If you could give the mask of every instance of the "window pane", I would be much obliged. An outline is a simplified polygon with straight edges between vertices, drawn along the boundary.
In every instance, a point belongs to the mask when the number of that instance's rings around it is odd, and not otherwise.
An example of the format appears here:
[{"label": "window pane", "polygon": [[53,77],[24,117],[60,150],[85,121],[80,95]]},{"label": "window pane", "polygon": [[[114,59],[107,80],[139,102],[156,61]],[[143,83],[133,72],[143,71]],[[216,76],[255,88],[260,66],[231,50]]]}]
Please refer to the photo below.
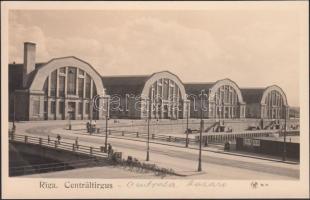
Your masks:
[{"label": "window pane", "polygon": [[81,97],[83,97],[84,87],[84,78],[79,78],[78,83],[78,93],[79,97],[83,98]]},{"label": "window pane", "polygon": [[85,82],[86,86],[86,92],[85,90],[86,94],[86,98],[90,98],[91,88],[91,79],[89,75],[87,73],[86,80],[86,84]]},{"label": "window pane", "polygon": [[79,75],[84,75],[84,71],[83,70],[79,69]]},{"label": "window pane", "polygon": [[50,95],[52,96],[56,96],[56,92],[57,78],[57,72],[56,70],[52,72],[51,75],[51,85],[50,90],[51,90],[50,94],[51,93]]},{"label": "window pane", "polygon": [[38,100],[33,100],[33,115],[39,115],[40,111],[40,101]]},{"label": "window pane", "polygon": [[59,102],[59,112],[60,114],[64,114],[64,102]]},{"label": "window pane", "polygon": [[59,95],[60,97],[64,97],[65,95],[65,77],[63,76],[59,76]]},{"label": "window pane", "polygon": [[65,67],[61,67],[59,70],[59,72],[65,74],[66,72],[66,68]]},{"label": "window pane", "polygon": [[77,94],[76,93],[76,79],[77,69],[73,67],[69,67],[68,70],[68,89],[67,93],[73,95]]},{"label": "window pane", "polygon": [[83,108],[83,103],[81,102],[79,102],[78,114],[82,114]]},{"label": "window pane", "polygon": [[88,114],[89,114],[89,109],[90,111],[89,107],[89,103],[87,101],[85,104],[85,113]]},{"label": "window pane", "polygon": [[53,101],[51,103],[51,113],[54,114],[55,114],[56,110],[56,103],[57,102]]}]

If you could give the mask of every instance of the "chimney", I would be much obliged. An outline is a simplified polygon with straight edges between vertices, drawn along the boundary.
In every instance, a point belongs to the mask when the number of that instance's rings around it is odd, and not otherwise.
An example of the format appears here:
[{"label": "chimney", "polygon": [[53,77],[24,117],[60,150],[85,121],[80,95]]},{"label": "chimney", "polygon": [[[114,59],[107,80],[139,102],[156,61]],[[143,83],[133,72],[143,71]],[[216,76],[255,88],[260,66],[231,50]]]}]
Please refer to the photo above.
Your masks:
[{"label": "chimney", "polygon": [[23,73],[23,87],[26,87],[28,79],[28,77],[29,73],[33,71],[35,69],[35,65],[36,49],[36,44],[34,43],[29,42],[25,42],[24,45],[24,56]]}]

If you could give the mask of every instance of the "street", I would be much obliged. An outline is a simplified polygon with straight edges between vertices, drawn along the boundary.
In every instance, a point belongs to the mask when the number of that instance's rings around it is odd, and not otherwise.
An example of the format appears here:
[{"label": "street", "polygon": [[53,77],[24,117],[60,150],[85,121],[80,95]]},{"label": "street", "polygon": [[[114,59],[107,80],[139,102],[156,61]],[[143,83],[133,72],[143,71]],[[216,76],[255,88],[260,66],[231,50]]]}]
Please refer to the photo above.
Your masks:
[{"label": "street", "polygon": [[[299,164],[292,164],[277,162],[266,160],[219,153],[208,151],[208,148],[204,148],[202,155],[202,167],[203,173],[197,173],[198,161],[198,150],[193,148],[187,148],[151,143],[150,146],[150,162],[157,164],[162,167],[171,168],[181,173],[188,175],[187,178],[195,178],[202,179],[206,178],[217,179],[299,179]],[[105,138],[94,135],[87,135],[85,130],[78,128],[71,130],[66,130],[63,122],[62,126],[56,123],[47,122],[37,123],[19,123],[17,134],[28,134],[38,136],[47,137],[47,135],[54,137],[59,133],[63,139],[63,140],[74,141],[76,137],[79,137],[80,144],[85,144],[95,146],[104,146]],[[122,152],[125,159],[130,155],[142,161],[145,161],[146,155],[146,143],[139,141],[114,138],[108,138],[108,142],[113,146],[114,151],[118,151]]]}]

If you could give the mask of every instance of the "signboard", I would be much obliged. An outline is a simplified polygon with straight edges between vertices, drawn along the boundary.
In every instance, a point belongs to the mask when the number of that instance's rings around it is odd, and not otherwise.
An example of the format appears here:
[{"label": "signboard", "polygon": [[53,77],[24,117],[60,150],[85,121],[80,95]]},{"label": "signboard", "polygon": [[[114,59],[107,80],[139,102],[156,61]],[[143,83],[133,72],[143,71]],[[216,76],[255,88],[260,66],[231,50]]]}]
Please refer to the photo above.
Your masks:
[{"label": "signboard", "polygon": [[250,146],[253,144],[251,142],[253,141],[250,139],[244,138],[244,145],[246,146]]},{"label": "signboard", "polygon": [[253,146],[258,147],[260,146],[260,140],[252,140],[252,142]]}]

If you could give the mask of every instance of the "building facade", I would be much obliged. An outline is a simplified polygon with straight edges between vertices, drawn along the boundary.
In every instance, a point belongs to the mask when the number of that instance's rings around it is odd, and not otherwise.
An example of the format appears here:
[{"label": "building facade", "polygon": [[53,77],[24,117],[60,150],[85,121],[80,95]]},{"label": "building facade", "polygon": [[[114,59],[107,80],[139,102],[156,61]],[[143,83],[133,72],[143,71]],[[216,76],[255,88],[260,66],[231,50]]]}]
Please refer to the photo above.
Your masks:
[{"label": "building facade", "polygon": [[18,83],[13,84],[11,80],[10,89],[10,101],[14,104],[10,106],[10,110],[13,110],[16,120],[64,120],[69,118],[74,119],[101,119],[105,117],[106,113],[104,109],[95,109],[95,104],[99,107],[103,107],[105,101],[101,98],[97,98],[96,103],[92,100],[94,96],[98,95],[105,96],[100,74],[88,63],[73,56],[60,58],[55,58],[46,63],[35,64],[35,44],[31,43],[24,43],[24,65],[12,64],[10,67],[9,76],[19,80]]},{"label": "building facade", "polygon": [[109,116],[113,118],[140,119],[181,119],[188,118],[223,119],[242,119],[246,118],[263,119],[283,119],[289,116],[289,108],[285,92],[278,86],[274,85],[264,88],[246,88],[242,89],[233,81],[227,78],[211,83],[183,83],[178,76],[168,71],[163,71],[143,76],[102,76],[88,63],[73,56],[52,59],[45,63],[35,63],[36,45],[27,41],[24,45],[24,64],[9,64],[9,120],[55,120],[76,119],[82,120],[95,119],[103,119]]},{"label": "building facade", "polygon": [[224,79],[218,81],[214,83],[189,83],[185,84],[186,91],[190,102],[190,118],[201,118],[222,119],[241,118],[245,118],[245,103],[241,92],[237,84],[229,79]]},{"label": "building facade", "polygon": [[166,71],[162,71],[150,75],[142,76],[114,76],[102,77],[103,83],[107,90],[107,94],[111,97],[110,106],[110,111],[111,117],[117,118],[121,118],[144,119],[149,117],[153,119],[180,119],[185,118],[187,101],[185,89],[180,79],[173,73]]},{"label": "building facade", "polygon": [[280,119],[289,118],[289,107],[286,96],[284,92],[278,85],[274,85],[264,88],[249,88],[241,89],[243,95],[246,102],[247,102],[246,107],[246,117],[249,118],[273,119]]}]

